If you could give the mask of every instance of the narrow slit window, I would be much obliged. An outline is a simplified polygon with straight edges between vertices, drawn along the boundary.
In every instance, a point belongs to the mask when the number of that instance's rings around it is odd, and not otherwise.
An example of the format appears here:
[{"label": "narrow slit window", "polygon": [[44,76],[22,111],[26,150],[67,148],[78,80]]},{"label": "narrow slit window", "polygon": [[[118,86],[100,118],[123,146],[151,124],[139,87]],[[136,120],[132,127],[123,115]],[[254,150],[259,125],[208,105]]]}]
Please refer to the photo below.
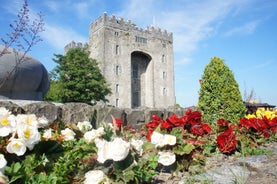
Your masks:
[{"label": "narrow slit window", "polygon": [[119,65],[116,65],[115,70],[115,74],[118,75],[119,75]]},{"label": "narrow slit window", "polygon": [[163,77],[162,75],[163,79],[166,79],[166,72],[163,72]]},{"label": "narrow slit window", "polygon": [[119,45],[116,45],[115,51],[117,56],[119,53]]},{"label": "narrow slit window", "polygon": [[163,95],[166,96],[166,88],[163,88]]},{"label": "narrow slit window", "polygon": [[162,62],[165,63],[165,55],[163,53],[162,58]]},{"label": "narrow slit window", "polygon": [[119,91],[119,84],[116,84],[116,89],[115,90],[117,94]]}]

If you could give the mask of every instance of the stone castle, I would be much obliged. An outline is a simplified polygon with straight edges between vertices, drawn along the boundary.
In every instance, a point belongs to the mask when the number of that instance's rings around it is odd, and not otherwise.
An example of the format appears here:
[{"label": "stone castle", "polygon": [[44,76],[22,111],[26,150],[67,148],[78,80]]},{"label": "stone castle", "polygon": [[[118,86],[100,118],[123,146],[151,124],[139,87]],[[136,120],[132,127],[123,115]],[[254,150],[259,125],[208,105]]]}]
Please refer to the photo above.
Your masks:
[{"label": "stone castle", "polygon": [[[117,18],[114,16],[109,17],[106,12],[90,25],[89,33],[90,35],[88,47],[91,54],[90,57],[97,60],[100,68],[111,88],[112,94],[107,97],[109,104],[116,107],[129,108],[145,107],[158,108],[164,108],[175,105],[174,72],[173,45],[173,34],[151,26],[144,30],[139,28],[129,20],[125,22],[123,18]],[[65,47],[65,51],[73,47],[83,47],[81,43],[72,42]]]}]

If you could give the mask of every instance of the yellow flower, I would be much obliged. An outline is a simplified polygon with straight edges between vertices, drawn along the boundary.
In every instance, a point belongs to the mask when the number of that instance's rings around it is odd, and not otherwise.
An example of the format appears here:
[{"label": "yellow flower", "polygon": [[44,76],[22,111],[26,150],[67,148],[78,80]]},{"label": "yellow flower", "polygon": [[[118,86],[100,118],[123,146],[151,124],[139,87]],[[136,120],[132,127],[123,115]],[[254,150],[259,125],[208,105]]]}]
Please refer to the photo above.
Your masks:
[{"label": "yellow flower", "polygon": [[253,114],[250,114],[246,115],[247,120],[248,119],[255,118],[257,117]]}]

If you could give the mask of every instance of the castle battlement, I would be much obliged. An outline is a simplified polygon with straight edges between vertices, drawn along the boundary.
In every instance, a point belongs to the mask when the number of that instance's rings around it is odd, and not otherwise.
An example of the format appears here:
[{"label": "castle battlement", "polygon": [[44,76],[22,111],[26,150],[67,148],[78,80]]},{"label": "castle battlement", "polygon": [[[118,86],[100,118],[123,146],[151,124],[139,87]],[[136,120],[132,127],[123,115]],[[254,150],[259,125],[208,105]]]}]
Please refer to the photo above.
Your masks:
[{"label": "castle battlement", "polygon": [[90,31],[96,31],[100,28],[104,26],[109,27],[111,27],[119,29],[130,32],[135,32],[138,34],[144,35],[148,35],[150,37],[157,38],[173,42],[173,34],[172,32],[168,32],[165,30],[163,30],[160,28],[152,26],[150,26],[145,29],[139,28],[133,23],[129,20],[126,21],[122,18],[118,18],[114,15],[110,16],[107,15],[107,13],[104,13],[104,14],[94,21],[90,26]]},{"label": "castle battlement", "polygon": [[84,43],[84,44],[80,42],[75,42],[73,41],[69,43],[64,47],[64,53],[66,54],[69,49],[76,48],[83,48],[88,47],[88,43]]}]

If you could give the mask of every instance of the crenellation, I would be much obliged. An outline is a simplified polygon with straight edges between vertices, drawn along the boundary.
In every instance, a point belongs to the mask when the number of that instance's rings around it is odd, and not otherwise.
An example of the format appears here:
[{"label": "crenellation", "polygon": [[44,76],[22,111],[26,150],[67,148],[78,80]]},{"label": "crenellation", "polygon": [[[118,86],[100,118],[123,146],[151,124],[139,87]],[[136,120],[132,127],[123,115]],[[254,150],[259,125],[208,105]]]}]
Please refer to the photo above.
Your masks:
[{"label": "crenellation", "polygon": [[154,38],[164,39],[168,41],[173,41],[173,34],[170,32],[165,31],[167,30],[161,30],[161,28],[152,26],[145,28],[147,29],[139,28],[135,25],[137,24],[132,23],[131,20],[127,20],[126,22],[123,18],[116,18],[116,16],[114,15],[108,16],[107,13],[105,13],[97,19],[96,20],[95,22],[90,25],[90,29],[91,31],[95,31],[99,29],[102,26],[108,26],[124,30],[125,31],[139,31],[141,35],[142,34],[145,34],[143,33],[150,34]]},{"label": "crenellation", "polygon": [[66,54],[67,53],[69,49],[74,48],[87,48],[88,47],[88,43],[84,43],[84,44],[80,42],[77,42],[77,43],[73,41],[71,42],[64,47],[64,53]]}]

